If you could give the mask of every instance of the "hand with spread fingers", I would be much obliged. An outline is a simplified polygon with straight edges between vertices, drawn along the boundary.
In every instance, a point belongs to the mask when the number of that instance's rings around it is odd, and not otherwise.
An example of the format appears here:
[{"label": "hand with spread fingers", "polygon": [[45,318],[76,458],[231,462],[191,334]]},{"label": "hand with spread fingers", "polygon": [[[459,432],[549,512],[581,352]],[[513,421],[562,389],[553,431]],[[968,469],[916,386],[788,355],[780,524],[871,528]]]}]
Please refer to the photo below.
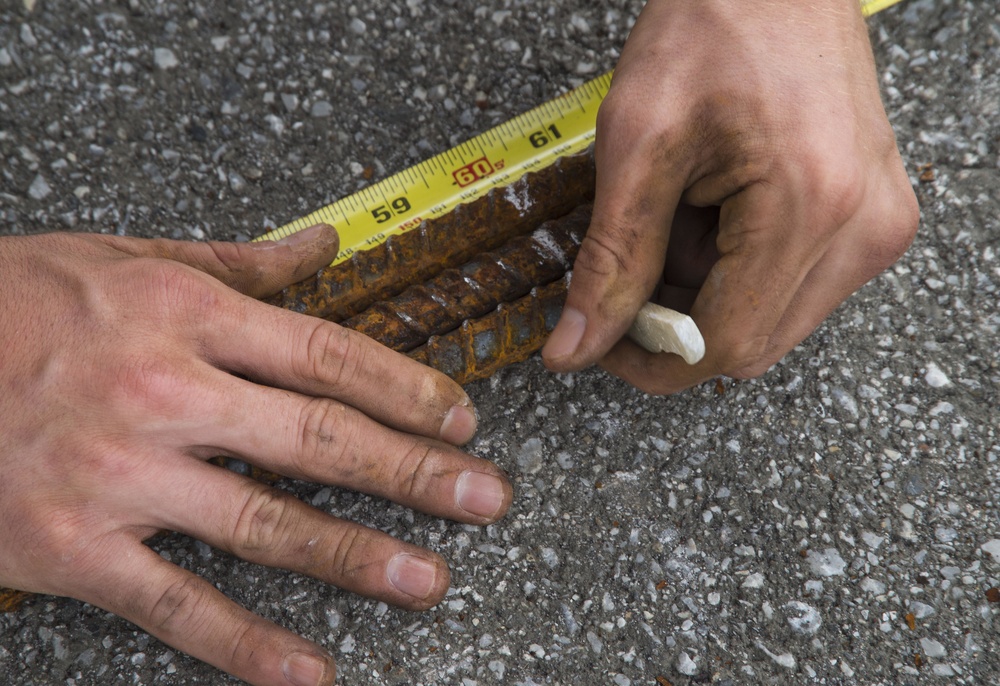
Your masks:
[{"label": "hand with spread fingers", "polygon": [[407,609],[425,609],[440,601],[449,586],[449,570],[440,556],[373,530],[328,515],[270,487],[205,462],[214,455],[235,456],[273,472],[370,493],[431,514],[473,524],[491,523],[506,513],[513,493],[500,469],[457,448],[472,437],[476,420],[467,394],[448,378],[334,324],[254,301],[316,271],[337,253],[337,236],[331,227],[317,226],[274,244],[187,243],[66,234],[0,238],[0,268],[5,284],[0,306],[0,524],[0,586],[75,597],[121,615],[169,644],[255,685],[315,686],[334,682],[334,661],[320,647],[239,607],[201,578],[168,562],[142,543],[159,529],[182,532],[252,562],[290,569]]},{"label": "hand with spread fingers", "polygon": [[[599,116],[596,142],[597,186],[592,223],[576,261],[564,313],[542,354],[548,367],[566,372],[596,363],[649,393],[672,393],[721,374],[742,378],[760,375],[806,337],[842,301],[901,256],[914,237],[920,213],[881,101],[870,44],[857,0],[756,1],[711,0],[649,0],[627,40]],[[707,355],[692,367],[673,354],[649,354],[623,336],[647,299],[690,313],[705,337]]]}]

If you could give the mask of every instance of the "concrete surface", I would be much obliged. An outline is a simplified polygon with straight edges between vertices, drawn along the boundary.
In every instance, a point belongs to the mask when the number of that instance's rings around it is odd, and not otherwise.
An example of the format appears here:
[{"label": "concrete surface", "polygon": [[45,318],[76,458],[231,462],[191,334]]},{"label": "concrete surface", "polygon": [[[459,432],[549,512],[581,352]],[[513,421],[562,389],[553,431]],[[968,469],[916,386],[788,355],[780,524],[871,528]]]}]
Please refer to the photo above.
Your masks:
[{"label": "concrete surface", "polygon": [[[473,449],[512,472],[517,495],[511,515],[482,530],[443,522],[361,496],[305,483],[286,486],[317,506],[434,548],[451,560],[454,587],[446,601],[426,614],[404,613],[297,576],[242,563],[180,536],[155,541],[163,556],[201,573],[246,606],[327,646],[337,656],[344,684],[853,684],[1000,684],[1000,604],[988,602],[985,591],[1000,584],[1000,371],[997,354],[1000,319],[1000,24],[996,0],[910,0],[871,21],[886,102],[923,208],[923,227],[912,249],[896,266],[853,297],[782,363],[758,381],[705,386],[670,398],[649,398],[596,371],[553,377],[535,359],[470,387],[483,421]],[[103,0],[40,0],[29,15],[18,0],[6,0],[0,10],[0,233],[67,229],[182,238],[248,238],[363,186],[366,167],[379,177],[403,168],[610,68],[641,3],[622,0],[336,2]],[[0,681],[7,684],[187,684],[232,682],[104,612],[73,601],[43,598],[0,620]]]}]

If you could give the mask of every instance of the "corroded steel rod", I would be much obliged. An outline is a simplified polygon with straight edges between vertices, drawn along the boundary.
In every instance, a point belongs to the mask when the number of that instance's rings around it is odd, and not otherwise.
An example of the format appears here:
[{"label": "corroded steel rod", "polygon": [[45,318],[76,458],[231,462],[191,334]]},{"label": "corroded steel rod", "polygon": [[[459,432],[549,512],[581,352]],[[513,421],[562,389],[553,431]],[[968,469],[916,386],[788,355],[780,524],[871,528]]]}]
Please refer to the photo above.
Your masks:
[{"label": "corroded steel rod", "polygon": [[525,360],[541,347],[559,320],[571,274],[567,273],[562,279],[534,289],[527,295],[513,302],[502,304],[490,314],[464,323],[461,327],[444,335],[432,337],[426,344],[409,353],[410,357],[446,374],[461,384],[489,377],[502,367]]},{"label": "corroded steel rod", "polygon": [[561,158],[548,167],[527,174],[513,184],[491,190],[487,195],[457,207],[447,215],[425,222],[418,228],[392,237],[377,247],[357,253],[347,261],[320,271],[317,275],[287,289],[267,302],[284,308],[337,321],[352,317],[374,303],[396,295],[409,286],[423,282],[445,269],[459,266],[479,253],[495,249],[512,237],[530,232],[543,222],[563,215],[593,198],[595,175],[592,153],[588,152]]},{"label": "corroded steel rod", "polygon": [[545,222],[531,234],[515,237],[497,250],[482,254],[459,268],[447,269],[425,283],[411,287],[396,297],[375,303],[363,312],[343,322],[343,326],[356,330],[397,351],[405,352],[425,343],[432,335],[443,334],[459,326],[464,321],[485,315],[501,304],[522,297],[535,287],[547,284],[560,277],[571,268],[590,221],[591,205],[582,205],[564,217]]},{"label": "corroded steel rod", "polygon": [[10,589],[0,588],[0,613],[12,612],[17,610],[23,601],[28,598],[31,594],[21,591]]}]

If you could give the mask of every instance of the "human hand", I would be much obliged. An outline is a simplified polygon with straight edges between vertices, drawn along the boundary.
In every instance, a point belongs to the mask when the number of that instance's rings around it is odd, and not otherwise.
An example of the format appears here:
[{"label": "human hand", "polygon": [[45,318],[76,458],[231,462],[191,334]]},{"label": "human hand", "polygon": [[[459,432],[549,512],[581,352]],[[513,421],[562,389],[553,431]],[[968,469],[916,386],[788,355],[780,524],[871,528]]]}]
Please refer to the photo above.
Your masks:
[{"label": "human hand", "polygon": [[[758,1],[708,0],[650,0],[625,44],[608,94],[599,112],[596,143],[597,183],[593,220],[576,261],[563,315],[542,353],[546,365],[557,372],[579,369],[595,362],[647,392],[672,393],[720,374],[743,378],[760,375],[803,339],[845,298],[897,259],[913,240],[920,214],[879,95],[872,54],[858,0]],[[674,354],[649,354],[623,337],[642,304],[651,299],[691,314],[706,338],[706,356],[693,367]]]},{"label": "human hand", "polygon": [[453,447],[471,439],[476,423],[468,396],[448,378],[332,323],[274,308],[247,297],[268,295],[326,265],[338,249],[335,231],[321,226],[295,235],[284,244],[181,243],[67,234],[0,238],[0,273],[5,278],[0,308],[0,575],[0,584],[28,591],[76,597],[122,616],[169,644],[255,685],[314,685],[334,682],[333,659],[316,645],[237,606],[206,581],[164,560],[141,542],[161,528],[182,532],[252,562],[293,570],[408,609],[425,609],[440,601],[449,586],[449,571],[439,555],[321,512],[280,491],[204,462],[213,455],[235,456],[280,474],[364,491],[439,516],[479,525],[497,520],[509,507],[512,489],[496,466]]}]

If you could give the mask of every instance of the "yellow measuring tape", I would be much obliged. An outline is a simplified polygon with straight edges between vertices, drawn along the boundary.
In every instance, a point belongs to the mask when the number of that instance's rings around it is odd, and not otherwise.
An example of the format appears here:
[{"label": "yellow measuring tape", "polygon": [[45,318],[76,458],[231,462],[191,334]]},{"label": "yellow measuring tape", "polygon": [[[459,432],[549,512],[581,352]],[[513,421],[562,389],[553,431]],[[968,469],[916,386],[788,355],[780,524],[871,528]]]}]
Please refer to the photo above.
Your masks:
[{"label": "yellow measuring tape", "polygon": [[[464,143],[276,229],[261,238],[276,240],[318,223],[330,224],[339,231],[341,250],[334,263],[344,261],[357,251],[370,248],[383,242],[390,236],[419,226],[422,222],[448,213],[458,205],[480,197],[494,187],[508,185],[529,171],[547,166],[560,157],[582,151],[594,141],[597,112],[610,86],[610,71],[557,98],[528,111],[477,136]],[[902,0],[861,0],[863,14],[867,17]]]}]

